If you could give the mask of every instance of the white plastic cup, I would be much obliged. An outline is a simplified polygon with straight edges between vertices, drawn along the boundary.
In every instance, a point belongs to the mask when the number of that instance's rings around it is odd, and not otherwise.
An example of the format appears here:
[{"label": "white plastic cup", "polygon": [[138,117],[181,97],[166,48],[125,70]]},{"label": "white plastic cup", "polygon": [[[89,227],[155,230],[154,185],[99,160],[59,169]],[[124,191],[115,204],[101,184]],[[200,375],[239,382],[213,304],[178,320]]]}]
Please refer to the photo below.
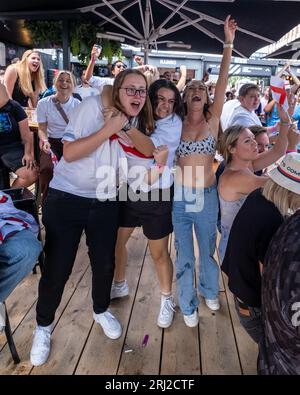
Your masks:
[{"label": "white plastic cup", "polygon": [[98,44],[95,44],[94,46],[96,49],[95,56],[98,58],[100,56],[102,48],[102,46]]}]

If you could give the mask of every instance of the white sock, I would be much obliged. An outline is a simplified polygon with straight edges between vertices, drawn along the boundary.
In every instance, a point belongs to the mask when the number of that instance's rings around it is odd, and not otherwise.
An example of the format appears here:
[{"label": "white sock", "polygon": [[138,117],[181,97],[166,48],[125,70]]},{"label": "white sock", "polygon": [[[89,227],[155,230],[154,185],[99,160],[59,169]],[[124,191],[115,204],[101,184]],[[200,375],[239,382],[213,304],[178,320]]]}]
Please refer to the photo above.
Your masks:
[{"label": "white sock", "polygon": [[118,287],[121,288],[124,284],[125,286],[126,280],[127,279],[125,279],[120,281],[116,281],[114,280],[113,282],[114,286],[118,288]]},{"label": "white sock", "polygon": [[37,325],[37,328],[41,330],[44,330],[51,333],[53,326],[53,324],[48,325],[50,326],[43,326]]},{"label": "white sock", "polygon": [[168,299],[171,298],[172,298],[172,293],[171,293],[167,295],[165,294],[161,294],[161,302],[163,302]]}]

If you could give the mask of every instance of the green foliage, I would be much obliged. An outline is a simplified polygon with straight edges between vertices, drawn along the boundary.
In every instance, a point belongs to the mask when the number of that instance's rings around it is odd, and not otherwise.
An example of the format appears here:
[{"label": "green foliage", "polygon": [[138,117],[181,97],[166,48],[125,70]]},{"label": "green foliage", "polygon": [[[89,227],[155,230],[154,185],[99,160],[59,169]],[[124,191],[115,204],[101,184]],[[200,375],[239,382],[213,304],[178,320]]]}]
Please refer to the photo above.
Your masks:
[{"label": "green foliage", "polygon": [[[101,31],[97,25],[89,23],[76,21],[72,21],[70,24],[70,48],[73,55],[78,57],[79,61],[83,64],[88,64],[90,57],[90,53],[93,45],[96,41],[96,33]],[[35,47],[45,48],[62,47],[62,21],[24,21],[24,27],[30,31],[33,43]],[[120,43],[118,42],[102,39],[100,41],[102,48],[101,58],[106,57],[111,64],[113,56],[122,57],[122,52]]]},{"label": "green foliage", "polygon": [[42,47],[46,48],[49,47],[51,48],[56,46],[61,47],[62,45],[62,21],[25,21],[24,24],[25,29],[29,30],[31,35],[34,47]]}]

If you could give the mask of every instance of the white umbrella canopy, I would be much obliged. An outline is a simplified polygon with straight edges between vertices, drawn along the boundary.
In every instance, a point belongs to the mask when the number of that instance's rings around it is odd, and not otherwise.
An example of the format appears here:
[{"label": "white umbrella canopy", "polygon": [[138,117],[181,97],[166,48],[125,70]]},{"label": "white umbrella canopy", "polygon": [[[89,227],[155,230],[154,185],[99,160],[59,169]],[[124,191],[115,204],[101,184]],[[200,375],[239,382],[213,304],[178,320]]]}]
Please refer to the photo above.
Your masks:
[{"label": "white umbrella canopy", "polygon": [[[128,44],[138,44],[144,48],[146,55],[151,48],[167,49],[170,45],[175,48],[179,41],[189,45],[192,51],[214,53],[221,53],[223,40],[223,22],[229,13],[235,18],[239,27],[237,32],[234,51],[236,55],[248,57],[258,49],[276,41],[300,21],[300,2],[292,1],[258,0],[212,0],[208,1],[196,0],[105,0],[101,1],[93,0],[72,0],[72,6],[58,0],[31,0],[30,5],[26,5],[25,1],[11,0],[0,5],[0,20],[5,21],[12,19],[68,19],[83,18],[99,22],[100,27],[107,33],[120,37]],[[1,26],[0,31],[0,40],[6,34]],[[283,15],[289,15],[285,19]]]}]

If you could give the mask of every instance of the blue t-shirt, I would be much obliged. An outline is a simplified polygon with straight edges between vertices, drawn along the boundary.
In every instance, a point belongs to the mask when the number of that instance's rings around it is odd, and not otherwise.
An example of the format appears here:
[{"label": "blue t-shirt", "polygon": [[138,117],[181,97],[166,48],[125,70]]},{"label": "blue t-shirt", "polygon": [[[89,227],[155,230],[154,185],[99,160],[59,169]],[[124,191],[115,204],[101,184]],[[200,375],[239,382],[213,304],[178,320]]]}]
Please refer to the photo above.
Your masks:
[{"label": "blue t-shirt", "polygon": [[266,125],[267,127],[276,125],[280,120],[279,114],[278,113],[277,104],[275,104],[271,111],[271,112],[266,113]]},{"label": "blue t-shirt", "polygon": [[0,108],[0,145],[2,146],[20,141],[21,139],[19,127],[19,122],[27,118],[27,116],[24,110],[21,105],[17,102],[13,100],[9,100],[4,106]]}]

